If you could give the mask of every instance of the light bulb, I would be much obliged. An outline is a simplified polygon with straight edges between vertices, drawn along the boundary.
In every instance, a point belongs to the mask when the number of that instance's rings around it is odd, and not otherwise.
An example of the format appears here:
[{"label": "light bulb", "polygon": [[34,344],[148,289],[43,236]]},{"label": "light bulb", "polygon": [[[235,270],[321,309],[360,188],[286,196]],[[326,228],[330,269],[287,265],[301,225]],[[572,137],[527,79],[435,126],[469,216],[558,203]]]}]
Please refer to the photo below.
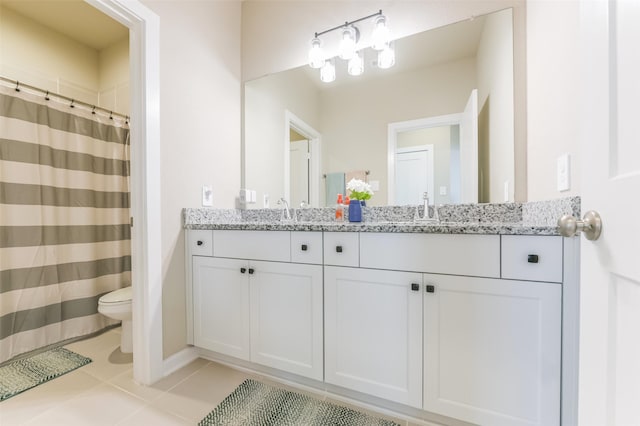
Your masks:
[{"label": "light bulb", "polygon": [[353,76],[358,76],[362,74],[364,70],[364,64],[363,57],[361,52],[355,52],[354,56],[349,60],[348,65],[348,73]]},{"label": "light bulb", "polygon": [[328,59],[330,60],[326,60],[320,71],[320,78],[322,82],[329,83],[334,81],[336,77],[335,65],[333,59]]},{"label": "light bulb", "polygon": [[317,69],[322,67],[325,63],[324,54],[322,48],[322,44],[320,39],[314,38],[311,42],[311,47],[309,53],[309,64],[312,68]]},{"label": "light bulb", "polygon": [[392,44],[390,43],[382,50],[378,52],[378,67],[382,69],[387,69],[391,67],[395,64],[395,52]]},{"label": "light bulb", "polygon": [[342,38],[339,45],[340,53],[340,58],[346,60],[351,59],[355,53],[356,49],[356,30],[354,26],[343,27]]},{"label": "light bulb", "polygon": [[374,24],[375,26],[372,35],[372,48],[376,50],[382,50],[389,44],[390,40],[390,31],[386,23],[386,17],[383,15],[378,15],[374,20]]}]

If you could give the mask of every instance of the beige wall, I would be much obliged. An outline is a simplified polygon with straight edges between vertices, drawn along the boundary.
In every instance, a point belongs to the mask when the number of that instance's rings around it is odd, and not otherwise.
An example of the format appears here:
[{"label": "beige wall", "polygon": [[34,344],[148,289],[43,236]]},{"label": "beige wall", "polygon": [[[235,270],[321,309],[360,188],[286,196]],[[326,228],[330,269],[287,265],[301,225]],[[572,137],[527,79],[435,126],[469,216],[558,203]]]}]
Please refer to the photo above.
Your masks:
[{"label": "beige wall", "polygon": [[125,37],[114,44],[104,49],[100,50],[98,55],[99,77],[99,90],[100,96],[99,103],[101,107],[118,112],[122,114],[129,115],[129,41],[129,37]]},{"label": "beige wall", "polygon": [[4,7],[0,7],[0,72],[3,76],[92,104],[97,104],[99,80],[98,51],[84,45]]},{"label": "beige wall", "polygon": [[[483,172],[484,182],[490,198],[482,201],[495,202],[514,201],[514,170],[513,166],[514,156],[514,91],[512,23],[512,15],[510,10],[505,10],[488,16],[485,25],[480,41],[477,56],[478,108],[487,122],[479,121],[480,127],[487,126],[481,131],[488,136],[488,157],[489,167]],[[504,196],[505,182],[509,187],[507,200]]]},{"label": "beige wall", "polygon": [[129,102],[128,89],[129,73],[128,36],[111,46],[99,51],[48,28],[7,8],[0,7],[0,74],[6,77],[88,103],[124,114],[129,113]]},{"label": "beige wall", "polygon": [[184,232],[182,228],[181,211],[183,207],[201,207],[201,185],[213,185],[213,204],[215,208],[233,208],[240,185],[240,104],[241,98],[240,71],[240,3],[235,1],[161,1],[143,0],[144,4],[160,17],[160,50],[161,180],[163,284],[163,334],[164,356],[170,356],[186,346]]},{"label": "beige wall", "polygon": [[[570,1],[564,2],[555,2],[532,0],[527,2],[527,24],[528,132],[528,200],[533,201],[551,199],[580,194],[579,178],[581,172],[578,116],[579,106],[577,102],[579,98],[578,77],[580,73],[579,64],[579,3]],[[565,153],[571,154],[571,191],[558,192],[556,186],[556,158]]]},{"label": "beige wall", "polygon": [[[244,81],[303,65],[307,62],[308,44],[314,32],[331,28],[346,20],[358,18],[375,12],[381,8],[388,17],[395,38],[399,38],[483,14],[512,7],[514,23],[515,113],[515,200],[526,199],[526,77],[525,36],[525,0],[499,0],[495,1],[473,0],[450,1],[446,0],[417,2],[403,0],[394,2],[345,0],[341,1],[303,2],[248,0],[242,4],[242,75]],[[363,44],[367,41],[368,34],[363,34]],[[335,157],[329,160],[333,163],[339,160]]]},{"label": "beige wall", "polygon": [[285,119],[285,110],[289,111],[316,130],[320,131],[319,104],[319,95],[316,87],[304,72],[276,73],[268,78],[257,79],[245,85],[245,94],[244,126],[246,145],[250,157],[245,174],[245,187],[257,191],[257,203],[247,205],[248,208],[263,208],[263,195],[268,194],[270,199],[270,207],[276,207],[276,201],[284,196],[284,143],[286,134]]}]

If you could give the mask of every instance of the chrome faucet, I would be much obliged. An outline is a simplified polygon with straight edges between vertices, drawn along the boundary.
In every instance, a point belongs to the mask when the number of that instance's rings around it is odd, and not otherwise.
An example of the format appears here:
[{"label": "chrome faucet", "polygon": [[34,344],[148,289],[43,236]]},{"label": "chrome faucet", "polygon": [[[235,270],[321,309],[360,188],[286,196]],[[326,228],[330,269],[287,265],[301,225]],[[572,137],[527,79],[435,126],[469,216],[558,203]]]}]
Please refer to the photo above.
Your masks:
[{"label": "chrome faucet", "polygon": [[433,215],[430,215],[429,210],[429,200],[428,193],[424,191],[423,196],[423,213],[422,218],[419,213],[419,208],[417,205],[414,218],[415,220],[433,222],[438,222],[439,220],[438,211],[437,207],[434,202],[433,209]]},{"label": "chrome faucet", "polygon": [[292,220],[292,218],[291,213],[289,209],[289,205],[285,198],[280,198],[277,202],[278,205],[282,205],[283,207],[281,215],[281,221],[288,221]]}]

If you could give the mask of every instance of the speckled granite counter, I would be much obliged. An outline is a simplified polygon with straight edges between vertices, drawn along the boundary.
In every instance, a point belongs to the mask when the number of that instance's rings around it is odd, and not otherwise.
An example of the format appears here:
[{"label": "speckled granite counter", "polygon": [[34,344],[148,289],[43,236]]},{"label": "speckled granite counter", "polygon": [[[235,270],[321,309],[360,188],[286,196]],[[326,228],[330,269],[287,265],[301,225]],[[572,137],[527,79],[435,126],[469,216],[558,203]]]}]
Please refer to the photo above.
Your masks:
[{"label": "speckled granite counter", "polygon": [[[563,214],[570,214],[580,218],[580,197],[571,197],[548,201],[525,203],[443,205],[438,208],[440,222],[429,222],[414,220],[417,206],[363,207],[363,222],[352,223],[347,221],[338,222],[333,219],[335,210],[331,208],[292,209],[291,213],[295,216],[296,221],[281,221],[281,209],[254,209],[250,210],[228,209],[183,208],[183,221],[185,229],[269,230],[312,231],[365,232],[467,234],[534,235],[559,235],[556,223]],[[422,215],[422,206],[417,211]]]}]

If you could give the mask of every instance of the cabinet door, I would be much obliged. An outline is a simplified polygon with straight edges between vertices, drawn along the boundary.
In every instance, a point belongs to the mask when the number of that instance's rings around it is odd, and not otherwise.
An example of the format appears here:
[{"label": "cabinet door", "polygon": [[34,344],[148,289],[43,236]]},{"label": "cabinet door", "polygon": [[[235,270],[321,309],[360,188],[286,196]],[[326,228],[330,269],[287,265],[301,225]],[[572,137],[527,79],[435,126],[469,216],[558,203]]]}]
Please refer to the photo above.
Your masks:
[{"label": "cabinet door", "polygon": [[412,406],[420,408],[422,404],[422,315],[421,274],[413,273],[339,267],[325,267],[325,378],[326,382]]},{"label": "cabinet door", "polygon": [[271,262],[262,262],[254,261],[250,265],[253,272],[250,277],[251,321],[251,361],[318,380],[323,380],[322,282],[322,266]]},{"label": "cabinet door", "polygon": [[561,311],[561,284],[449,276],[424,274],[425,289],[432,284],[434,292],[424,292],[424,410],[483,425],[502,426],[551,426],[560,424]]},{"label": "cabinet door", "polygon": [[234,259],[224,259],[193,256],[194,340],[194,344],[200,347],[246,360],[249,360],[249,276],[247,270],[247,261]]}]

